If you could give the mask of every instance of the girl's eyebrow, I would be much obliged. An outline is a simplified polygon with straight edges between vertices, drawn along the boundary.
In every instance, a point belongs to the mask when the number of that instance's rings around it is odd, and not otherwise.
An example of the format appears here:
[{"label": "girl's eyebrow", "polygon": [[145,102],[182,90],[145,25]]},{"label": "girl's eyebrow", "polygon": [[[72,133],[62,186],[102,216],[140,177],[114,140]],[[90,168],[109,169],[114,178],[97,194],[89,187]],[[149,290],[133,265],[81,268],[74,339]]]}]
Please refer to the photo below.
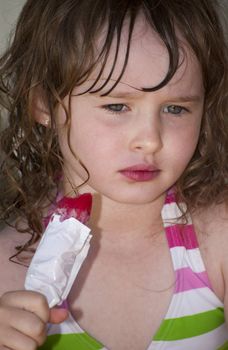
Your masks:
[{"label": "girl's eyebrow", "polygon": [[181,96],[174,97],[169,98],[169,101],[174,102],[195,102],[193,103],[201,102],[203,100],[203,96],[197,95],[183,95]]}]

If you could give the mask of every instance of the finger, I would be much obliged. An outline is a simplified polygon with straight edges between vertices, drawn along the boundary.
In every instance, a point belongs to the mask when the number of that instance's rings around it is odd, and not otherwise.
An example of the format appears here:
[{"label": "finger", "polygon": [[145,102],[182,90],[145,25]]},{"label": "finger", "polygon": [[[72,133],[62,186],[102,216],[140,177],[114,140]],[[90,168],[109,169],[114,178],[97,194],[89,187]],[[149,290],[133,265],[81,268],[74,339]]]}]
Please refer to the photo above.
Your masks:
[{"label": "finger", "polygon": [[39,345],[43,343],[45,341],[46,337],[46,325],[37,315],[33,313],[28,311],[10,307],[6,306],[3,311],[2,309],[1,315],[2,317],[0,321],[0,324],[3,323],[3,327],[6,325],[1,320],[7,321],[7,326],[10,328],[16,329],[18,331],[28,336],[36,341]]},{"label": "finger", "polygon": [[53,323],[57,324],[62,322],[68,318],[69,314],[68,310],[61,308],[54,308],[50,310],[49,323]]},{"label": "finger", "polygon": [[0,306],[2,305],[23,309],[34,313],[45,323],[47,323],[49,318],[49,312],[50,312],[48,304],[46,298],[41,293],[30,291],[18,291],[16,292],[8,292],[3,295],[0,300]]},{"label": "finger", "polygon": [[1,343],[2,343],[4,347],[11,349],[18,350],[36,350],[39,345],[35,340],[23,334],[12,328],[5,327],[7,328],[1,328]]}]

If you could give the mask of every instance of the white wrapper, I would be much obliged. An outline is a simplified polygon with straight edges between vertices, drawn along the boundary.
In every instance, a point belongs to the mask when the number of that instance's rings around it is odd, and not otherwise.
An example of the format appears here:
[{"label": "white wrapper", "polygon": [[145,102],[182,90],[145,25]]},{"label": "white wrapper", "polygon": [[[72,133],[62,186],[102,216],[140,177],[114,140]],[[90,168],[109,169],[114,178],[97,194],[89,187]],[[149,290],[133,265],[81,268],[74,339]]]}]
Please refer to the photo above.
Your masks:
[{"label": "white wrapper", "polygon": [[37,250],[33,258],[27,273],[25,283],[25,289],[39,292],[45,295],[48,301],[49,307],[53,307],[58,304],[61,304],[67,297],[81,266],[87,255],[90,245],[90,240],[92,236],[90,234],[90,229],[75,218],[70,218],[60,222],[60,215],[54,214],[52,219],[49,223],[38,246]]}]

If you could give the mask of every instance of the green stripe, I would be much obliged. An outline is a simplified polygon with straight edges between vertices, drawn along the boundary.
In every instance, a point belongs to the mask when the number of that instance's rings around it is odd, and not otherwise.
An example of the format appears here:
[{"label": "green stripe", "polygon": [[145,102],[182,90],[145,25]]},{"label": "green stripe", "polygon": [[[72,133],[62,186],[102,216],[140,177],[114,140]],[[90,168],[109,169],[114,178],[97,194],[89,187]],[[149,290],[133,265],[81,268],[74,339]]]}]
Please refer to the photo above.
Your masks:
[{"label": "green stripe", "polygon": [[98,342],[93,338],[87,334],[85,333],[80,333],[76,334],[61,334],[49,335],[44,345],[40,347],[39,346],[39,350],[98,350],[103,349],[103,345]]},{"label": "green stripe", "polygon": [[176,318],[168,319],[164,319],[159,329],[156,333],[153,339],[157,341],[164,340],[162,341],[177,340],[198,336],[202,334],[207,333],[215,329],[221,325],[225,322],[224,317],[224,308],[218,308],[213,310],[193,315]]},{"label": "green stripe", "polygon": [[228,341],[224,343],[223,346],[220,347],[216,350],[228,350]]}]

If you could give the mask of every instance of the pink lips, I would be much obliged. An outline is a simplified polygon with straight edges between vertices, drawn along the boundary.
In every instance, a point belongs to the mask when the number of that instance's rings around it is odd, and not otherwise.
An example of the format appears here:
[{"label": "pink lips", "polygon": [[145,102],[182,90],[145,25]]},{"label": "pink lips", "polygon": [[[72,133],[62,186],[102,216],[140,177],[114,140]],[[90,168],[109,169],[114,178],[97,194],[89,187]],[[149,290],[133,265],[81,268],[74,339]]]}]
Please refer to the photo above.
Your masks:
[{"label": "pink lips", "polygon": [[137,164],[137,165],[132,166],[124,169],[120,171],[120,173],[129,179],[139,182],[148,181],[153,180],[159,174],[160,170],[154,166],[152,165],[141,164]]}]

